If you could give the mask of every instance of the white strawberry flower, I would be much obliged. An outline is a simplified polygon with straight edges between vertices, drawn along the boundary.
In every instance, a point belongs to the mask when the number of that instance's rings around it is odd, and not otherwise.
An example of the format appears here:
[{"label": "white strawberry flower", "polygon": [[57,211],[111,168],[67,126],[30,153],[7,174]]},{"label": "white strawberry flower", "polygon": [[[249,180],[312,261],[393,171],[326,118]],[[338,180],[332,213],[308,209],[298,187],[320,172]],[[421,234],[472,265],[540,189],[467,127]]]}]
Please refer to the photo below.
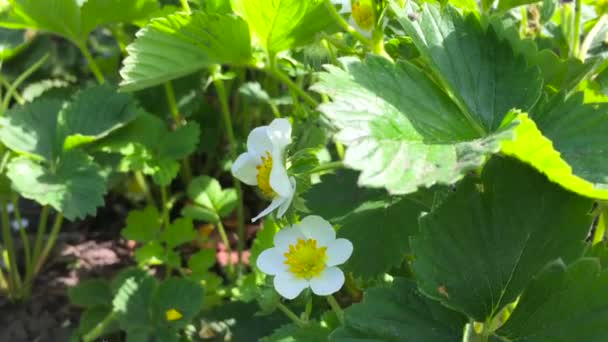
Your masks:
[{"label": "white strawberry flower", "polygon": [[274,277],[274,286],[277,292],[286,299],[294,299],[305,289],[310,287],[313,293],[322,296],[328,296],[338,291],[343,285],[345,280],[344,273],[337,266],[342,264],[350,258],[353,250],[353,245],[349,240],[341,238],[337,240],[335,231],[330,223],[319,216],[306,216],[300,223],[280,230],[274,237],[274,247],[263,251],[259,256],[256,263],[258,268],[263,272]]},{"label": "white strawberry flower", "polygon": [[236,178],[249,185],[257,186],[265,197],[271,200],[271,204],[252,220],[254,222],[260,218],[267,215],[278,208],[277,216],[282,217],[289,207],[293,199],[296,185],[295,178],[288,176],[285,165],[284,156],[285,149],[291,142],[291,134],[292,128],[290,122],[285,119],[275,119],[267,126],[257,127],[250,132],[247,142],[247,151],[239,156],[234,162],[231,171]]}]

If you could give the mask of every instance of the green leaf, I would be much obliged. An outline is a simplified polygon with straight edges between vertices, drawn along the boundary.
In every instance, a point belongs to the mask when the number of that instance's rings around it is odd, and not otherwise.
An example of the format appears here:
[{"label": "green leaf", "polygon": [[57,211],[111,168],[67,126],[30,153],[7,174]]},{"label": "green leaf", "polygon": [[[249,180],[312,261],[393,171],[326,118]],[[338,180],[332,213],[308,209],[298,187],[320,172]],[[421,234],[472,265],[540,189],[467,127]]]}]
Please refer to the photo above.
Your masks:
[{"label": "green leaf", "polygon": [[123,90],[130,91],[142,89],[163,83],[192,73],[215,64],[246,65],[251,62],[251,46],[249,33],[246,22],[241,18],[230,15],[207,14],[200,12],[196,12],[191,15],[183,13],[172,14],[165,18],[155,19],[145,28],[138,32],[137,39],[126,48],[129,53],[120,72],[123,79],[121,85]]},{"label": "green leaf", "polygon": [[207,176],[200,176],[191,181],[188,187],[188,196],[198,205],[202,207],[201,209],[207,209],[215,214],[219,217],[225,217],[230,215],[236,206],[237,202],[237,197],[235,189],[228,189],[222,190],[220,183],[217,180]]},{"label": "green leaf", "polygon": [[278,329],[271,335],[262,339],[261,342],[288,342],[311,341],[327,341],[330,331],[327,327],[322,327],[319,323],[312,321],[305,327],[300,327],[293,323],[285,325]]},{"label": "green leaf", "polygon": [[17,107],[7,111],[0,127],[0,138],[3,144],[12,150],[31,156],[35,156],[49,161],[53,161],[59,156],[61,149],[61,143],[57,135],[57,122],[58,114],[63,104],[60,100],[49,100],[41,99],[21,107]]},{"label": "green leaf", "polygon": [[506,337],[513,341],[603,341],[608,334],[608,327],[605,323],[608,318],[608,295],[605,290],[608,285],[608,272],[601,269],[597,259],[588,259],[584,258],[567,267],[561,261],[553,263],[541,272],[530,284],[520,299],[517,306],[504,326],[497,331],[498,335]]},{"label": "green leaf", "polygon": [[[366,203],[358,208],[341,222],[341,226],[338,232],[338,236],[349,240],[353,243],[354,249],[352,255],[345,265],[345,270],[353,272],[356,276],[370,278],[389,271],[391,267],[400,265],[406,254],[410,252],[408,239],[418,231],[418,216],[427,208],[407,198],[396,200],[394,204],[384,201]],[[375,256],[370,259],[370,255]]]},{"label": "green leaf", "polygon": [[498,6],[498,10],[501,11],[507,11],[513,8],[538,2],[540,1],[538,0],[499,0]]},{"label": "green leaf", "polygon": [[174,131],[168,133],[162,136],[161,140],[157,142],[158,146],[158,155],[162,158],[168,158],[177,160],[185,158],[194,152],[199,141],[200,130],[198,124],[190,122],[184,126],[179,127]]},{"label": "green leaf", "polygon": [[172,132],[168,131],[164,122],[156,116],[145,113],[140,115],[132,122],[97,144],[97,149],[110,153],[118,153],[125,156],[119,168],[122,172],[135,171],[141,171],[147,175],[151,175],[157,184],[163,186],[168,186],[176,176],[180,166],[176,159],[181,159],[194,152],[199,140],[199,129],[198,124],[190,123]]},{"label": "green leaf", "polygon": [[[182,278],[169,278],[160,285],[154,296],[154,300],[152,304],[152,311],[156,321],[161,326],[166,326],[172,329],[179,329],[185,327],[200,312],[203,302],[203,288],[195,282]],[[177,311],[182,315],[181,319],[170,321],[166,320],[166,312],[172,309]]]},{"label": "green leaf", "polygon": [[216,224],[218,223],[220,219],[218,215],[214,210],[206,208],[196,205],[186,205],[182,210],[181,215],[190,218],[193,220],[202,221],[211,223]]},{"label": "green leaf", "polygon": [[[504,141],[501,149],[503,154],[515,157],[531,165],[543,173],[551,180],[569,190],[585,196],[604,199],[608,198],[608,192],[606,188],[606,184],[601,181],[601,169],[605,163],[600,159],[594,160],[592,155],[601,156],[605,153],[599,146],[586,146],[579,144],[578,140],[585,144],[588,139],[603,139],[600,130],[604,126],[601,120],[601,116],[594,115],[582,116],[580,120],[574,120],[570,126],[564,126],[558,129],[563,130],[562,141],[572,143],[571,147],[573,152],[580,148],[581,154],[568,154],[570,160],[577,165],[577,170],[573,168],[565,159],[566,154],[562,155],[554,146],[554,142],[545,137],[532,120],[528,119],[525,114],[520,114],[516,120],[521,122],[516,130],[517,138],[513,141]],[[595,183],[584,178],[588,177],[592,179],[594,175],[599,177],[600,183]],[[596,126],[592,128],[586,124],[594,121]],[[575,113],[586,112],[580,109],[574,109]],[[568,112],[567,116],[559,119],[560,125],[563,120],[567,120]],[[574,174],[575,170],[580,172],[581,176]],[[591,158],[586,157],[585,153],[591,154]],[[595,127],[599,128],[597,132],[593,132]],[[576,133],[577,129],[583,133]],[[579,129],[578,124],[583,124]]]},{"label": "green leaf", "polygon": [[375,341],[408,342],[462,341],[462,334],[464,326],[467,322],[466,317],[445,307],[421,294],[413,281],[397,278],[390,287],[382,287],[372,288],[366,291],[363,302],[352,306],[345,311],[345,326],[336,330],[330,337],[331,342],[370,342]]},{"label": "green leaf", "polygon": [[[608,137],[606,133],[608,126],[607,104],[583,104],[583,93],[577,93],[565,99],[561,94],[556,96],[544,106],[538,106],[530,115],[544,136],[551,140],[554,148],[559,154],[549,154],[547,146],[544,159],[552,158],[554,167],[537,167],[543,172],[547,173],[549,178],[561,184],[571,190],[585,195],[599,198],[608,199],[608,151],[604,148],[608,143]],[[526,140],[517,139],[520,145],[529,144],[528,149],[542,146],[541,138],[531,136]],[[533,159],[533,165],[537,165],[540,159],[534,151],[535,157],[528,153],[526,161]],[[554,159],[560,156],[563,162],[559,163]],[[530,135],[535,128],[529,127]],[[548,161],[542,166],[549,166]],[[517,131],[525,129],[521,127]],[[558,168],[558,164],[563,164]]]},{"label": "green leaf", "polygon": [[110,306],[112,302],[113,296],[108,281],[97,279],[89,280],[81,282],[77,285],[68,289],[68,295],[71,304],[86,308],[90,308],[96,306]]},{"label": "green leaf", "polygon": [[12,28],[32,28],[57,34],[69,39],[79,45],[84,44],[90,32],[99,26],[114,23],[122,22],[129,23],[148,18],[152,14],[157,11],[159,7],[156,0],[87,0],[83,2],[76,0],[7,0],[12,4],[12,9],[0,22],[0,26]]},{"label": "green leaf", "polygon": [[422,292],[452,308],[456,309],[481,322],[499,312],[505,305],[515,301],[532,277],[549,262],[558,258],[573,260],[582,254],[585,239],[591,223],[590,215],[591,201],[564,190],[524,164],[511,159],[497,157],[489,161],[484,169],[479,184],[473,177],[469,177],[460,184],[454,193],[437,208],[420,219],[420,233],[411,239],[410,244],[415,256],[413,269]]},{"label": "green leaf", "polygon": [[[381,190],[364,188],[357,186],[358,173],[351,170],[339,170],[338,172],[321,176],[320,182],[314,185],[304,194],[305,204],[310,213],[313,213],[333,222],[337,223],[352,213],[357,208],[366,202],[377,201],[387,198],[386,192]],[[335,190],[340,188],[340,192]]]},{"label": "green leaf", "polygon": [[168,228],[163,231],[161,235],[161,239],[166,243],[169,249],[173,248],[188,242],[192,242],[196,238],[197,234],[195,230],[191,219],[187,218],[179,218],[173,222]]},{"label": "green leaf", "polygon": [[136,106],[130,95],[126,94],[117,93],[113,87],[105,85],[88,88],[78,93],[71,102],[62,109],[59,115],[59,128],[62,133],[61,140],[65,139],[63,145],[65,149],[70,149],[80,145],[92,142],[108,135],[113,131],[127,124],[134,119],[138,113]]},{"label": "green leaf", "polygon": [[462,178],[464,174],[481,166],[486,156],[499,151],[501,140],[512,139],[512,127],[506,127],[485,137],[481,136],[474,126],[443,91],[418,68],[406,61],[399,61],[395,64],[383,58],[371,56],[364,62],[353,59],[342,59],[345,70],[331,66],[327,67],[328,72],[321,75],[321,82],[315,85],[314,89],[331,97],[333,102],[321,105],[320,109],[340,131],[336,138],[348,146],[344,161],[346,165],[360,171],[359,184],[371,187],[385,187],[391,194],[405,194],[414,192],[421,186],[429,187],[437,183],[450,184]]},{"label": "green leaf", "polygon": [[152,277],[146,274],[138,274],[127,278],[122,281],[121,285],[118,289],[113,302],[114,311],[120,326],[124,330],[130,331],[138,329],[149,332],[152,327],[152,322],[150,318],[149,309],[155,292],[158,286],[157,281]]},{"label": "green leaf", "polygon": [[127,226],[121,230],[121,235],[126,239],[144,243],[153,240],[155,240],[160,232],[161,223],[161,219],[157,209],[153,206],[147,206],[144,210],[134,211],[130,212],[127,218]]},{"label": "green leaf", "polygon": [[543,82],[539,68],[528,67],[523,57],[514,55],[513,50],[508,41],[500,40],[491,24],[485,30],[474,13],[463,18],[452,6],[448,5],[441,9],[424,3],[420,20],[414,21],[409,19],[406,12],[394,6],[394,10],[400,23],[416,45],[421,54],[434,70],[436,75],[465,108],[467,116],[473,118],[486,131],[492,132],[500,125],[505,115],[513,108],[527,111],[536,103],[540,96]]},{"label": "green leaf", "polygon": [[204,249],[191,256],[188,262],[188,266],[192,271],[193,274],[201,274],[208,273],[210,268],[216,263],[216,251],[213,249]]},{"label": "green leaf", "polygon": [[318,33],[328,29],[333,28],[334,20],[330,15],[325,6],[324,1],[316,0],[303,1],[299,0],[232,0],[234,10],[246,19],[252,32],[270,55],[286,50],[304,45],[312,41]]},{"label": "green leaf", "polygon": [[11,28],[30,28],[55,33],[63,36],[76,42],[80,41],[81,35],[80,8],[75,0],[9,0],[12,7],[8,14],[8,17],[5,16],[0,22],[0,26]]},{"label": "green leaf", "polygon": [[85,37],[98,26],[105,25],[112,23],[131,23],[147,19],[159,10],[159,5],[157,0],[86,0],[83,4],[81,10],[81,18],[82,24],[81,28],[82,34]]},{"label": "green leaf", "polygon": [[7,174],[13,184],[13,188],[24,197],[36,201],[42,205],[50,205],[70,220],[96,214],[96,208],[104,204],[103,196],[106,191],[106,184],[100,168],[90,157],[80,151],[71,151],[63,154],[58,163],[52,169],[25,157],[14,158],[9,164]]},{"label": "green leaf", "polygon": [[150,241],[136,250],[134,255],[135,259],[140,266],[158,265],[162,265],[164,263],[168,263],[167,253],[165,248],[157,241]]}]

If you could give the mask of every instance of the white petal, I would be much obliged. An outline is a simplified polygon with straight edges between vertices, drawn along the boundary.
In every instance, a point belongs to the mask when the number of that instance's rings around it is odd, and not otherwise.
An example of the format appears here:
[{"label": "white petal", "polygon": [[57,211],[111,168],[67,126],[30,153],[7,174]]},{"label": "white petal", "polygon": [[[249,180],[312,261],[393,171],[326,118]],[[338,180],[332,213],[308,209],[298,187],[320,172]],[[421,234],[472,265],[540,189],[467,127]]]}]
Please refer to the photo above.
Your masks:
[{"label": "white petal", "polygon": [[262,217],[267,215],[280,206],[287,199],[280,197],[274,198],[270,205],[261,212],[255,217],[252,220],[252,222],[255,222]]},{"label": "white petal", "polygon": [[321,296],[326,296],[334,293],[341,289],[344,283],[345,279],[343,272],[339,268],[335,267],[328,267],[318,276],[310,280],[310,285],[313,292],[314,293]]},{"label": "white petal", "polygon": [[282,296],[287,299],[293,299],[297,297],[303,290],[309,286],[309,282],[304,279],[297,278],[292,274],[288,272],[284,272],[277,275],[274,279],[274,286],[277,292]]},{"label": "white petal", "polygon": [[289,228],[285,228],[276,233],[274,237],[274,244],[276,248],[280,251],[287,251],[290,245],[294,244],[300,239],[306,240],[306,237],[302,233],[297,227],[291,227]]},{"label": "white petal", "polygon": [[286,119],[274,119],[268,127],[268,135],[270,139],[274,145],[279,147],[282,149],[291,143],[291,139],[292,129],[290,122]]},{"label": "white petal", "polygon": [[257,185],[257,177],[258,171],[256,167],[259,165],[260,161],[257,157],[247,152],[240,155],[234,162],[231,169],[232,173],[236,178],[245,183],[253,186]]},{"label": "white petal", "polygon": [[296,181],[294,177],[290,177],[290,181],[292,189],[291,195],[287,198],[285,202],[284,202],[280,205],[277,213],[277,217],[280,218],[283,216],[290,206],[293,200],[296,188]]},{"label": "white petal", "polygon": [[276,145],[273,150],[272,155],[273,162],[271,171],[269,181],[271,187],[279,196],[287,198],[293,195],[292,187],[287,172],[283,163],[283,154]]},{"label": "white petal", "polygon": [[249,152],[259,157],[261,156],[265,156],[267,152],[273,152],[273,145],[269,137],[268,132],[268,126],[262,126],[256,128],[251,131],[248,137],[247,144],[247,148]]},{"label": "white petal", "polygon": [[327,257],[326,264],[328,266],[334,266],[342,264],[348,260],[352,254],[353,250],[353,246],[351,242],[346,239],[341,238],[335,240],[328,245],[326,253]]},{"label": "white petal", "polygon": [[317,246],[327,246],[336,239],[336,235],[335,231],[330,223],[321,217],[314,215],[303,218],[299,224],[300,228],[302,232],[308,239],[312,239],[317,241]]},{"label": "white petal", "polygon": [[265,274],[274,275],[287,271],[288,267],[284,263],[284,257],[279,249],[275,248],[271,248],[263,251],[258,257],[256,263],[257,267]]},{"label": "white petal", "polygon": [[332,3],[335,5],[341,5],[341,7],[339,11],[340,14],[348,13],[352,13],[351,2],[350,0],[332,0]]}]

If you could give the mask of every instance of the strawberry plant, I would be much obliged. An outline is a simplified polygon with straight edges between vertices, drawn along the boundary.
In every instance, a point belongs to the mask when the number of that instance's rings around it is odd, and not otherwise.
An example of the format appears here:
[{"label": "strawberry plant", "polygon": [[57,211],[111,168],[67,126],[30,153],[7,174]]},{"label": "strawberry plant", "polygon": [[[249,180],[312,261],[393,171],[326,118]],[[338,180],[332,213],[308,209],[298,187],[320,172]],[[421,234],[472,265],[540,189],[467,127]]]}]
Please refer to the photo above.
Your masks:
[{"label": "strawberry plant", "polygon": [[[71,340],[184,341],[604,341],[608,336],[608,274],[607,268],[608,166],[607,8],[603,1],[451,0],[440,1],[332,0],[0,0],[1,113],[0,122],[0,208],[2,223],[0,289],[16,305],[25,305],[42,285],[38,278],[50,269],[63,230],[78,231],[84,226],[107,225],[113,240],[126,248],[129,260],[111,273],[80,280],[65,291],[78,318],[71,329]],[[23,222],[22,206],[36,207],[37,230],[29,231]],[[120,229],[112,232],[102,213],[117,212]]]}]

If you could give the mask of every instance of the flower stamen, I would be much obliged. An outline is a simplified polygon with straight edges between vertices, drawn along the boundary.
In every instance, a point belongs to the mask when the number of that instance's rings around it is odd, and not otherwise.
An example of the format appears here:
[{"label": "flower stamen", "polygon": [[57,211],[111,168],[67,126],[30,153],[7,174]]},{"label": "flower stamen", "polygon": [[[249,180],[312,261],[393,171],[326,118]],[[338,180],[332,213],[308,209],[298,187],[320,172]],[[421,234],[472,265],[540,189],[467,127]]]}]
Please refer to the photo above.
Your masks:
[{"label": "flower stamen", "polygon": [[266,151],[266,156],[261,156],[262,163],[255,168],[258,170],[257,178],[258,186],[264,196],[268,198],[273,198],[277,196],[276,192],[272,188],[270,184],[270,176],[273,164],[273,159],[269,151]]},{"label": "flower stamen", "polygon": [[298,239],[297,243],[289,246],[289,251],[283,255],[287,258],[283,263],[289,266],[289,271],[298,278],[309,279],[319,275],[325,268],[325,262],[327,257],[326,253],[327,247],[317,247],[317,240],[310,239],[306,240],[302,239]]}]

